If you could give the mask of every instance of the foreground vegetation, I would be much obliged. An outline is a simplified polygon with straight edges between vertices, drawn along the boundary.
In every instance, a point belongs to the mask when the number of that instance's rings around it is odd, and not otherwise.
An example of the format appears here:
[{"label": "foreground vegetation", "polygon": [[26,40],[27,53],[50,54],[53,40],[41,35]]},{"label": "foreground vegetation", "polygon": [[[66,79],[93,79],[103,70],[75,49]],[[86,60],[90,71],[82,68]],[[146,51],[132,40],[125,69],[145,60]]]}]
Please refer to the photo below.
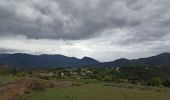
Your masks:
[{"label": "foreground vegetation", "polygon": [[64,79],[71,80],[77,80],[81,79],[96,80],[104,82],[110,82],[127,83],[139,85],[159,86],[161,86],[170,87],[170,67],[168,66],[149,66],[151,67],[145,66],[130,66],[128,67],[110,67],[106,68],[100,67],[95,67],[77,68],[60,68],[52,69],[26,70],[12,70],[8,73],[13,73],[14,76],[21,77],[34,77],[47,80],[60,80]]},{"label": "foreground vegetation", "polygon": [[[21,90],[23,90],[17,99],[20,100],[170,100],[170,96],[168,95],[170,92],[170,67],[166,66],[155,66],[151,67],[145,66],[140,66],[118,67],[110,67],[106,68],[100,67],[95,67],[73,68],[67,68],[45,69],[31,69],[27,70],[23,69],[10,68],[4,67],[0,67],[0,90],[2,86],[4,93],[8,94],[12,94],[6,92],[6,87],[8,88],[15,85],[19,87],[22,86]],[[20,91],[20,89],[15,89],[14,86],[12,92],[17,90]],[[24,83],[20,85],[17,83]],[[11,92],[10,88],[7,90]],[[28,81],[31,84],[27,84]],[[14,95],[18,95],[16,92]],[[0,95],[1,97],[1,92]]]},{"label": "foreground vegetation", "polygon": [[73,87],[55,88],[50,88],[45,91],[33,91],[29,94],[26,95],[19,98],[19,100],[170,100],[169,90],[160,89],[160,91],[155,91],[155,89],[141,90],[142,89],[132,88],[134,89],[119,87],[114,87],[106,86],[99,84],[85,84],[87,85],[82,85],[77,87]]},{"label": "foreground vegetation", "polygon": [[0,75],[0,85],[2,85],[14,80],[19,79],[18,77],[7,75]]}]

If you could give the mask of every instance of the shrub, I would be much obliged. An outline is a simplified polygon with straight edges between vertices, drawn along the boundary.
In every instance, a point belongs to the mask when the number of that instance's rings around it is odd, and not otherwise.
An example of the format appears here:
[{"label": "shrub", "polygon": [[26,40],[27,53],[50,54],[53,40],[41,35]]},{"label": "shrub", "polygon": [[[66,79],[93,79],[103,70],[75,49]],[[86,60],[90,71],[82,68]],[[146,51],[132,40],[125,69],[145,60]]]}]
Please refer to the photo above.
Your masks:
[{"label": "shrub", "polygon": [[131,83],[136,85],[140,84],[140,82],[136,80],[132,80]]},{"label": "shrub", "polygon": [[170,80],[167,80],[163,82],[163,85],[167,87],[170,87]]},{"label": "shrub", "polygon": [[89,84],[87,81],[83,84]]},{"label": "shrub", "polygon": [[42,81],[36,81],[35,85],[33,89],[36,90],[41,91],[45,91],[46,90],[46,86],[44,82]]},{"label": "shrub", "polygon": [[110,76],[104,76],[103,80],[106,81],[112,81],[112,77]]},{"label": "shrub", "polygon": [[8,70],[4,68],[0,68],[0,75],[5,75],[9,74],[9,71]]},{"label": "shrub", "polygon": [[154,77],[148,81],[148,85],[154,86],[158,86],[162,85],[162,83],[161,79],[157,77]]},{"label": "shrub", "polygon": [[39,77],[40,79],[49,80],[49,77],[45,76],[41,76]]},{"label": "shrub", "polygon": [[117,82],[124,83],[128,83],[129,82],[128,79],[125,79],[119,78],[118,77]]},{"label": "shrub", "polygon": [[54,88],[55,86],[53,83],[49,82],[46,86],[49,88]]},{"label": "shrub", "polygon": [[72,86],[81,86],[81,84],[80,84],[76,82],[77,83],[72,83]]}]

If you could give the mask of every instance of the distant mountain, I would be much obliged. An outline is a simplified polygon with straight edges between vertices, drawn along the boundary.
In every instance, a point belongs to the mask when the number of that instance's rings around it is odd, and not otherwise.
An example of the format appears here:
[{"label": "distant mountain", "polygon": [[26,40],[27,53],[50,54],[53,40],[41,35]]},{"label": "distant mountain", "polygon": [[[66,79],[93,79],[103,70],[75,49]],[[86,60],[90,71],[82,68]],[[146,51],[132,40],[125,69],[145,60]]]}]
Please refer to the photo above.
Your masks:
[{"label": "distant mountain", "polygon": [[113,67],[122,66],[128,65],[132,62],[130,60],[123,58],[113,61],[109,62],[105,62],[104,61],[103,66],[109,67]]},{"label": "distant mountain", "polygon": [[51,67],[70,67],[68,66],[73,67],[86,66],[90,66],[98,64],[100,64],[100,62],[94,59],[88,57],[82,58],[84,59],[80,59],[73,57],[69,57],[61,55],[35,55],[25,54],[18,53],[14,54],[0,54],[0,64],[8,64],[20,67],[38,67],[42,68]]},{"label": "distant mountain", "polygon": [[100,62],[92,58],[88,57],[85,57],[81,59],[81,62],[84,64],[89,65],[102,64]]},{"label": "distant mountain", "polygon": [[170,65],[170,53],[163,53],[155,56],[144,58],[135,59],[131,60],[125,59],[124,58],[120,59],[110,62],[105,62],[104,61],[103,66],[112,67],[120,66],[118,67],[122,66],[137,65],[152,66],[168,65]]},{"label": "distant mountain", "polygon": [[131,60],[127,59],[124,58],[109,62],[103,62],[103,63],[98,61],[94,59],[89,57],[85,57],[81,59],[80,59],[73,57],[69,57],[61,55],[34,55],[17,53],[15,54],[0,54],[0,64],[4,64],[13,65],[22,68],[33,68],[35,67],[42,68],[53,67],[51,68],[60,67],[77,67],[94,66],[112,67],[122,67],[132,65],[138,65],[153,66],[166,65],[170,65],[170,53],[164,53],[154,56],[145,58],[135,59]]}]

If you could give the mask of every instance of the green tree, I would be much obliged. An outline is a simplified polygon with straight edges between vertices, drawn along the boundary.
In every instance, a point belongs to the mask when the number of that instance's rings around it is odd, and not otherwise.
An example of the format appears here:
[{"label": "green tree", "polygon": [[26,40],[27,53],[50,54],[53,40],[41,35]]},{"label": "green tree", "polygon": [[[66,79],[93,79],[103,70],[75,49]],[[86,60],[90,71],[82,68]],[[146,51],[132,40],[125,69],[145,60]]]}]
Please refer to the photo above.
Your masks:
[{"label": "green tree", "polygon": [[113,80],[111,76],[107,75],[105,76],[104,76],[103,80],[106,81],[112,81]]},{"label": "green tree", "polygon": [[169,87],[170,87],[170,80],[167,80],[163,82],[163,85]]},{"label": "green tree", "polygon": [[9,74],[9,70],[5,68],[0,68],[0,75],[5,75]]},{"label": "green tree", "polygon": [[148,85],[154,86],[158,86],[162,85],[162,83],[161,79],[157,77],[153,77],[153,78],[149,80]]},{"label": "green tree", "polygon": [[14,66],[10,72],[11,74],[16,75],[17,71],[17,70]]}]

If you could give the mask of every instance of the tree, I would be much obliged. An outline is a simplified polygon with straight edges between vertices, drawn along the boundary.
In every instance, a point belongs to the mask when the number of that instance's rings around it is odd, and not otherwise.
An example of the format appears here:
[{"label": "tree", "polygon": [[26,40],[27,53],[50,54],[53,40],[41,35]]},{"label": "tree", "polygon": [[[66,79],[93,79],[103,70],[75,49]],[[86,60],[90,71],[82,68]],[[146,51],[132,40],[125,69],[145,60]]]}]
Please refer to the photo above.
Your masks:
[{"label": "tree", "polygon": [[111,76],[107,75],[105,76],[104,76],[103,80],[106,81],[112,81],[113,80]]},{"label": "tree", "polygon": [[163,82],[163,85],[169,87],[170,87],[170,80],[167,80]]},{"label": "tree", "polygon": [[16,75],[17,71],[17,70],[14,66],[10,72],[12,75]]},{"label": "tree", "polygon": [[6,68],[0,68],[0,75],[5,75],[9,74],[9,70]]},{"label": "tree", "polygon": [[154,77],[148,81],[148,85],[154,86],[158,86],[162,85],[162,83],[161,79],[157,77]]}]

